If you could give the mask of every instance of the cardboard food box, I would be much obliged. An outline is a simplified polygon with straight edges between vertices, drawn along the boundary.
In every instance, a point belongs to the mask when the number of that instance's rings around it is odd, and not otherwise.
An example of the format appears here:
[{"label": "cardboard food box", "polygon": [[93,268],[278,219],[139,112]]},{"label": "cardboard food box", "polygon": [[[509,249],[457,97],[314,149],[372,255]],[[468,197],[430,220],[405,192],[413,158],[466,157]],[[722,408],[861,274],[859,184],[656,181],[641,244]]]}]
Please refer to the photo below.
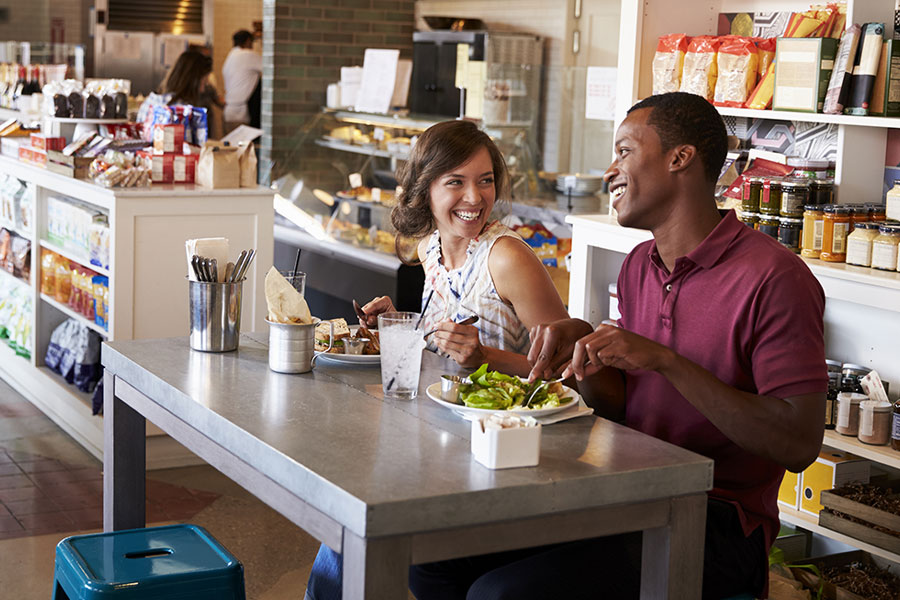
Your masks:
[{"label": "cardboard food box", "polygon": [[30,136],[30,143],[33,148],[46,151],[51,150],[62,150],[66,145],[66,141],[64,137],[57,137],[49,136],[39,133],[32,133]]},{"label": "cardboard food box", "polygon": [[779,504],[795,510],[799,510],[800,502],[800,494],[801,490],[800,485],[801,477],[801,473],[794,473],[786,471],[779,489],[777,500]]},{"label": "cardboard food box", "polygon": [[821,492],[842,486],[847,483],[856,481],[868,483],[870,475],[870,461],[846,452],[842,451],[823,448],[816,462],[803,471],[801,479],[801,493],[799,510],[817,517],[823,506],[821,502]]},{"label": "cardboard food box", "polygon": [[18,157],[20,161],[41,167],[46,167],[47,159],[47,153],[42,150],[36,149],[31,146],[20,146],[18,150]]},{"label": "cardboard food box", "polygon": [[160,154],[174,153],[181,154],[183,151],[184,137],[184,124],[155,124],[153,134],[153,154]]},{"label": "cardboard food box", "polygon": [[161,155],[153,154],[143,151],[137,152],[151,161],[151,182],[156,183],[195,183],[196,166],[199,158],[198,154],[169,154]]},{"label": "cardboard food box", "polygon": [[776,110],[783,110],[805,112],[819,112],[823,109],[824,100],[833,67],[839,40],[830,38],[778,38],[776,48],[774,93],[772,108]]},{"label": "cardboard food box", "polygon": [[46,168],[50,171],[78,179],[89,179],[89,169],[91,162],[95,159],[88,157],[74,156],[66,155],[62,151],[54,150],[48,150]]}]

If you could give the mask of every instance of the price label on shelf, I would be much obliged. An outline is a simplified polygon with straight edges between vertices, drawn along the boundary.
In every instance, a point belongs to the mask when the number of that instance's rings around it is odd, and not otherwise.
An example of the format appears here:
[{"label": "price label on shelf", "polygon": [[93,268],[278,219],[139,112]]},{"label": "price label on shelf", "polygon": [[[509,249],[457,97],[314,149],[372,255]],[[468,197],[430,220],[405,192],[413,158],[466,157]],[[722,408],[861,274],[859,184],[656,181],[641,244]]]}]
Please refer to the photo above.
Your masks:
[{"label": "price label on shelf", "polygon": [[380,141],[384,140],[385,133],[383,128],[379,127],[375,127],[373,133],[373,138],[376,140]]},{"label": "price label on shelf", "polygon": [[357,188],[362,186],[362,178],[360,173],[351,173],[349,176],[349,183],[351,188]]},{"label": "price label on shelf", "polygon": [[382,190],[379,188],[372,188],[371,191],[371,197],[372,201],[376,202],[380,202]]}]

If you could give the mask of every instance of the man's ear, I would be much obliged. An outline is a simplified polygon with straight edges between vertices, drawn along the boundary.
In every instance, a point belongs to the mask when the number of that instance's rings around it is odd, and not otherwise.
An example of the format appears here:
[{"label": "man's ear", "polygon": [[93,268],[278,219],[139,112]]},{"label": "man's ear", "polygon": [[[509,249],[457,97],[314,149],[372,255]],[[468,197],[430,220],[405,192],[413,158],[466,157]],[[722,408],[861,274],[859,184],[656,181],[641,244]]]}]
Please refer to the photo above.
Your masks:
[{"label": "man's ear", "polygon": [[669,172],[673,172],[683,171],[690,167],[694,162],[699,160],[698,153],[695,146],[688,144],[682,144],[672,149],[670,155]]}]

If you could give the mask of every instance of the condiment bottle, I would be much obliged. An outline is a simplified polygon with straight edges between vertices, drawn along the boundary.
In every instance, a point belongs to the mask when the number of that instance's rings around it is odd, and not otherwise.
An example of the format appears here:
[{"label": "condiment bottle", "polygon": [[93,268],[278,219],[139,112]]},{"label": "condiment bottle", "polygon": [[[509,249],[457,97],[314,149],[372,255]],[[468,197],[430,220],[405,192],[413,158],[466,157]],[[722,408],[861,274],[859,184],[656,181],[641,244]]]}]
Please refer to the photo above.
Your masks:
[{"label": "condiment bottle", "polygon": [[759,205],[759,213],[766,215],[780,215],[782,196],[781,178],[773,177],[764,180]]},{"label": "condiment bottle", "polygon": [[742,212],[758,213],[764,178],[760,177],[748,177],[744,182],[742,189],[742,195],[741,208]]},{"label": "condiment bottle", "polygon": [[868,211],[869,221],[878,222],[882,222],[886,220],[885,206],[878,204],[867,204]]},{"label": "condiment bottle", "polygon": [[837,417],[835,431],[843,435],[854,436],[858,435],[859,425],[859,406],[861,402],[869,399],[865,394],[852,392],[839,392],[838,399]]},{"label": "condiment bottle", "polygon": [[738,219],[743,223],[752,229],[756,229],[757,228],[760,216],[757,212],[746,212],[742,210],[738,215]]},{"label": "condiment bottle", "polygon": [[836,416],[835,405],[841,384],[841,370],[842,366],[839,361],[830,360],[826,360],[828,376],[828,389],[826,398],[825,417],[825,429],[834,429]]},{"label": "condiment bottle", "polygon": [[781,216],[795,218],[802,216],[805,205],[809,203],[810,199],[810,187],[807,180],[791,178],[783,180],[782,185],[782,189],[780,213]]},{"label": "condiment bottle", "polygon": [[824,219],[822,251],[820,255],[821,260],[828,262],[844,262],[846,255],[846,238],[849,233],[850,211],[848,207],[836,205],[827,205],[824,209]]},{"label": "condiment bottle", "polygon": [[848,236],[847,243],[846,262],[849,264],[868,267],[871,266],[873,241],[879,234],[878,231],[879,226],[876,223],[868,222],[857,224],[856,229]]},{"label": "condiment bottle", "polygon": [[864,443],[874,445],[884,445],[890,442],[891,433],[892,407],[891,403],[872,400],[865,400],[860,403],[859,409],[860,413],[859,420],[858,439]]},{"label": "condiment bottle", "polygon": [[871,264],[872,268],[876,269],[894,271],[897,269],[898,257],[898,245],[900,245],[900,227],[885,225],[879,226],[879,235],[873,239],[872,257]]},{"label": "condiment bottle", "polygon": [[800,243],[802,220],[798,218],[781,217],[777,237],[779,242],[794,253],[800,253]]},{"label": "condiment bottle", "polygon": [[808,258],[819,258],[822,249],[822,245],[824,222],[824,212],[823,207],[815,205],[806,205],[803,215],[801,249],[801,256]]},{"label": "condiment bottle", "polygon": [[833,189],[834,187],[833,180],[829,179],[816,179],[810,181],[810,204],[813,204],[822,206],[833,203]]},{"label": "condiment bottle", "polygon": [[892,219],[900,219],[900,180],[895,180],[893,188],[886,193],[886,217]]},{"label": "condiment bottle", "polygon": [[758,226],[758,230],[762,233],[768,235],[774,239],[777,239],[778,233],[778,229],[780,225],[780,218],[773,215],[760,215]]}]

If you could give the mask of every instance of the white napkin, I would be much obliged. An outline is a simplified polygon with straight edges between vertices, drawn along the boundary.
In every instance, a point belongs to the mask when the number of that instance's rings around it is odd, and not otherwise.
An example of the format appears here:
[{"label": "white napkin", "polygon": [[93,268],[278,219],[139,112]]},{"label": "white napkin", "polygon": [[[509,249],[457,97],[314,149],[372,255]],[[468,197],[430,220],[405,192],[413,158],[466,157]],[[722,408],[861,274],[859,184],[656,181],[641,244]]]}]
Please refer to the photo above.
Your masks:
[{"label": "white napkin", "polygon": [[[575,418],[593,414],[593,409],[587,406],[583,399],[579,398],[578,402],[574,405],[564,410],[543,416],[531,416],[539,423],[543,425],[547,425]],[[453,411],[466,420],[471,421],[475,421],[481,418],[478,414]]]},{"label": "white napkin", "polygon": [[216,237],[214,238],[208,238],[190,239],[185,241],[185,248],[186,254],[188,275],[191,280],[196,281],[196,277],[191,266],[191,259],[194,254],[205,258],[216,259],[217,263],[217,280],[223,283],[227,264],[229,259],[229,239],[222,237]]}]

